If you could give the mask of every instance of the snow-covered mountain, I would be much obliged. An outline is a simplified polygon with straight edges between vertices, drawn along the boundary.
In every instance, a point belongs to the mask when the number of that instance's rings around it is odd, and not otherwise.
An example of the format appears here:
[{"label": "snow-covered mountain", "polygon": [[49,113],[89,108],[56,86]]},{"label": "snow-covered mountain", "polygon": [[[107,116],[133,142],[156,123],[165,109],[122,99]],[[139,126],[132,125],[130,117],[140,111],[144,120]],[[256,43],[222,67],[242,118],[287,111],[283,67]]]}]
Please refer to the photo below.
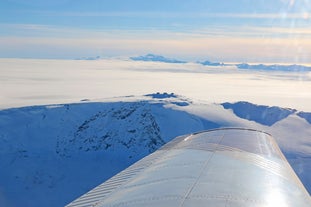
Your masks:
[{"label": "snow-covered mountain", "polygon": [[271,126],[277,122],[282,120],[283,119],[296,112],[296,110],[277,107],[276,106],[270,107],[269,106],[257,105],[246,102],[239,102],[235,103],[223,103],[224,108],[233,110],[234,114],[236,114],[238,117],[252,121],[254,121],[263,125]]},{"label": "snow-covered mountain", "polygon": [[[271,71],[290,71],[295,72],[300,71],[298,72],[307,71],[311,71],[311,67],[310,66],[300,65],[294,64],[290,65],[272,64],[274,65],[260,64],[251,64],[247,63],[233,64],[228,64],[220,62],[214,62],[207,60],[205,61],[197,61],[197,63],[206,66],[220,67],[227,66],[232,66],[237,68],[238,69],[258,70]],[[163,56],[152,54],[148,54],[146,55],[134,57],[130,57],[131,60],[138,61],[156,62],[171,63],[188,63],[185,61],[183,61],[170,58],[167,58]]]},{"label": "snow-covered mountain", "polygon": [[244,69],[259,70],[263,70],[280,71],[311,71],[311,67],[306,66],[302,65],[295,65],[297,64],[291,65],[278,65],[280,64],[268,65],[263,64],[251,65],[246,63],[242,63],[236,65],[238,69]]},{"label": "snow-covered mountain", "polygon": [[199,63],[206,66],[226,66],[228,65],[223,63],[217,62],[212,62],[207,60],[202,62],[197,62]]},{"label": "snow-covered mountain", "polygon": [[311,124],[311,113],[307,112],[301,112],[297,113],[297,115],[303,118],[308,122]]},{"label": "snow-covered mountain", "polygon": [[98,56],[94,56],[96,57],[85,57],[77,58],[74,60],[98,60],[102,57]]},{"label": "snow-covered mountain", "polygon": [[186,61],[177,60],[175,59],[167,58],[163,56],[152,54],[146,54],[148,55],[134,57],[130,57],[131,60],[138,61],[151,61],[156,62],[173,63],[186,63]]},{"label": "snow-covered mountain", "polygon": [[216,104],[197,102],[172,93],[156,93],[138,97],[129,96],[98,101],[83,100],[79,103],[54,105],[34,106],[8,109],[0,111],[0,206],[32,206],[62,206],[99,184],[136,161],[157,149],[165,143],[177,136],[202,130],[220,127],[248,127],[264,130],[273,134],[285,154],[307,188],[311,191],[311,148],[310,113],[276,107],[260,106],[245,102]]}]

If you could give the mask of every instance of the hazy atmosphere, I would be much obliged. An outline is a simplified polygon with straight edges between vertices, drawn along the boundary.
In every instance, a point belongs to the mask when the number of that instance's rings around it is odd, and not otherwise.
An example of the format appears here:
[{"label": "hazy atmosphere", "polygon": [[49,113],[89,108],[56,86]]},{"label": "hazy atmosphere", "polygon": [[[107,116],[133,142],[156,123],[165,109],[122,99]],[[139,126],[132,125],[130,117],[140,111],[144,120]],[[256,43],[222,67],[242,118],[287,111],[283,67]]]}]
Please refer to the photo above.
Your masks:
[{"label": "hazy atmosphere", "polygon": [[85,56],[100,56],[104,57],[138,55],[136,54],[154,53],[171,56],[188,60],[207,59],[225,62],[246,62],[299,63],[310,64],[311,44],[310,38],[311,4],[309,0],[278,0],[272,1],[260,0],[256,1],[250,0],[221,1],[211,0],[186,1],[174,0],[145,1],[139,0],[125,1],[93,0],[89,1],[79,0],[49,0],[45,1],[35,0],[1,0],[0,5],[0,57],[21,58],[51,58],[70,59]]}]

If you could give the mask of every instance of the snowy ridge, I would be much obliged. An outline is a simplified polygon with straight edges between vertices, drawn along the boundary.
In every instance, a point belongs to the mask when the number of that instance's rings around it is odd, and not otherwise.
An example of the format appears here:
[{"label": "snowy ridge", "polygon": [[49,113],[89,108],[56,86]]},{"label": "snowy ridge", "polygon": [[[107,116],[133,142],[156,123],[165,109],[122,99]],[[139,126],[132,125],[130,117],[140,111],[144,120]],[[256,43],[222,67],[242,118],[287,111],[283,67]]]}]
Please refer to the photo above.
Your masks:
[{"label": "snowy ridge", "polygon": [[68,151],[98,151],[110,149],[114,151],[125,150],[131,148],[130,154],[127,155],[130,157],[136,156],[132,153],[142,153],[142,148],[145,153],[144,154],[151,153],[160,147],[165,143],[160,134],[160,129],[150,108],[146,102],[134,102],[132,103],[121,103],[107,109],[104,109],[96,113],[87,119],[75,129],[72,137],[68,137],[64,139],[59,139],[57,145],[57,153],[63,156],[69,155]]},{"label": "snowy ridge", "polygon": [[148,55],[134,57],[130,57],[131,60],[138,61],[151,61],[156,62],[173,63],[188,63],[185,61],[177,60],[175,59],[167,58],[163,56],[151,54],[146,54]]},{"label": "snowy ridge", "polygon": [[228,109],[232,109],[232,110],[238,117],[259,123],[264,125],[271,126],[277,122],[282,120],[283,119],[296,112],[296,110],[292,109],[287,109],[274,106],[272,107],[261,105],[256,105],[251,103],[245,102],[238,102],[236,103],[223,103],[224,108]]},{"label": "snowy ridge", "polygon": [[74,60],[98,60],[102,58],[99,56],[95,56],[97,57],[85,57],[77,58]]},{"label": "snowy ridge", "polygon": [[228,65],[223,63],[217,62],[212,62],[207,60],[202,62],[197,62],[199,63],[206,66],[226,66]]},{"label": "snowy ridge", "polygon": [[303,118],[311,124],[311,113],[307,112],[300,112],[298,113],[297,114],[297,115]]},{"label": "snowy ridge", "polygon": [[240,64],[236,64],[237,68],[242,69],[260,70],[265,70],[278,71],[276,70],[283,71],[311,71],[311,67],[300,65],[295,65],[297,64],[291,65],[277,65],[279,64],[269,65],[261,64],[255,65],[251,65],[246,63],[242,63]]},{"label": "snowy ridge", "polygon": [[[229,64],[221,62],[214,62],[207,60],[203,61],[197,61],[196,63],[200,64],[204,66],[222,67],[227,66],[233,66],[239,69],[255,70],[274,71],[290,71],[295,72],[300,71],[298,72],[307,71],[311,71],[311,67],[303,65],[299,65],[295,64],[290,65],[272,64],[274,65],[260,64],[251,64],[247,63],[233,64]],[[187,61],[183,61],[164,57],[164,56],[152,54],[146,54],[148,55],[134,57],[130,57],[131,60],[136,61],[160,62],[167,63],[187,63]]]},{"label": "snowy ridge", "polygon": [[[0,206],[14,207],[19,206],[63,206],[156,149],[177,136],[203,130],[221,127],[248,127],[266,131],[273,134],[277,139],[281,148],[308,189],[311,189],[310,163],[311,153],[310,144],[311,128],[309,123],[292,110],[275,107],[271,109],[248,103],[240,104],[209,104],[196,102],[172,93],[156,93],[138,97],[129,96],[94,102],[85,99],[79,103],[37,106],[0,110],[0,181],[1,185]],[[245,118],[255,117],[267,109],[270,118],[268,122],[259,123],[265,118],[252,121],[237,116],[231,109],[242,112],[244,108],[254,113]]]}]

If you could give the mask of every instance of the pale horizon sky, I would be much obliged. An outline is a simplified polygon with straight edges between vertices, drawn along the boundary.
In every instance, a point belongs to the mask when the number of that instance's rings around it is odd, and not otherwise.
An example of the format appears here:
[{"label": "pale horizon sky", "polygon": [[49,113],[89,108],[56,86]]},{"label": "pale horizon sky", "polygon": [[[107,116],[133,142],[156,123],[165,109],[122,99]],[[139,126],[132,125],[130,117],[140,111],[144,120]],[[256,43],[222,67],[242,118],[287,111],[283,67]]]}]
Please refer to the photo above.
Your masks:
[{"label": "pale horizon sky", "polygon": [[153,1],[133,0],[129,1],[119,0],[92,0],[88,1],[80,0],[0,0],[0,58],[25,58],[72,59],[82,57],[98,56],[105,57],[143,55],[149,53],[153,53],[190,61],[205,60],[228,62],[259,62],[311,64],[311,0],[305,0],[222,0],[199,0],[195,1],[177,0],[163,0]]}]

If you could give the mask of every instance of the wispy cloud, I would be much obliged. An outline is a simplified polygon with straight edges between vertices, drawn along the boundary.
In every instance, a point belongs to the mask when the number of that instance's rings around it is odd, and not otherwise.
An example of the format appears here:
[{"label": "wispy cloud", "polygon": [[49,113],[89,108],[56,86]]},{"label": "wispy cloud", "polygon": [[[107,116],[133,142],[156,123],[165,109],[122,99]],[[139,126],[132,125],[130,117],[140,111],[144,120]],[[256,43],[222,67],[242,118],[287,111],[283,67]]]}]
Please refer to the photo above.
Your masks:
[{"label": "wispy cloud", "polygon": [[146,12],[138,11],[140,12],[125,12],[127,11],[121,12],[112,11],[100,12],[47,12],[36,11],[32,12],[40,15],[47,16],[55,16],[78,17],[119,17],[124,18],[128,17],[135,18],[220,18],[251,19],[294,19],[311,20],[311,13],[304,11],[298,13],[294,13],[285,11],[281,11],[277,13],[229,13],[197,12],[159,12],[161,11],[153,12],[152,11]]},{"label": "wispy cloud", "polygon": [[306,62],[310,61],[311,47],[311,39],[298,39],[291,41],[287,39],[257,38],[221,37],[195,38],[190,37],[180,39],[166,38],[157,38],[155,37],[147,39],[123,38],[69,38],[54,38],[50,37],[46,38],[16,37],[2,37],[0,40],[0,54],[6,54],[9,50],[14,51],[19,54],[32,54],[33,56],[47,54],[45,55],[56,56],[60,54],[67,53],[66,57],[81,56],[85,56],[89,54],[94,55],[97,51],[97,55],[123,55],[142,54],[152,52],[167,55],[181,57],[187,57],[206,58],[219,61],[264,62]]},{"label": "wispy cloud", "polygon": [[177,31],[148,29],[142,30],[83,29],[31,24],[1,24],[1,28],[9,30],[11,34],[0,36],[0,57],[15,53],[21,56],[29,55],[50,57],[75,57],[91,55],[121,55],[142,54],[151,52],[173,56],[184,57],[209,58],[213,60],[225,61],[270,62],[310,62],[311,46],[311,31],[307,28],[287,28],[281,27],[277,28],[255,27],[248,26],[236,27],[217,26],[192,30]]},{"label": "wispy cloud", "polygon": [[212,26],[193,29],[190,27],[185,26],[178,29],[174,29],[170,30],[165,28],[161,29],[154,29],[153,27],[141,29],[130,28],[120,29],[112,29],[108,28],[96,29],[92,29],[68,27],[33,24],[0,24],[0,26],[5,33],[0,34],[0,36],[14,36],[47,37],[86,38],[119,38],[150,39],[158,38],[156,39],[169,38],[177,39],[192,38],[222,37],[229,37],[252,38],[256,37],[275,38],[311,38],[311,29],[304,27],[269,27],[247,26]]},{"label": "wispy cloud", "polygon": [[0,56],[7,56],[11,50],[14,54],[44,54],[49,55],[64,54],[68,56],[75,54],[91,53],[90,51],[103,51],[108,54],[139,54],[147,52],[155,52],[163,54],[190,56],[207,56],[213,58],[219,58],[223,60],[264,59],[285,59],[291,56],[306,58],[306,54],[310,54],[311,25],[310,0],[290,0],[264,1],[243,0],[229,1],[225,4],[220,4],[213,0],[207,0],[195,2],[184,0],[169,1],[161,0],[156,2],[144,1],[125,1],[121,0],[107,1],[98,1],[98,4],[91,4],[82,0],[78,0],[73,3],[59,0],[53,1],[34,1],[30,0],[22,4],[14,3],[9,3],[0,8],[3,18],[0,24]]}]

